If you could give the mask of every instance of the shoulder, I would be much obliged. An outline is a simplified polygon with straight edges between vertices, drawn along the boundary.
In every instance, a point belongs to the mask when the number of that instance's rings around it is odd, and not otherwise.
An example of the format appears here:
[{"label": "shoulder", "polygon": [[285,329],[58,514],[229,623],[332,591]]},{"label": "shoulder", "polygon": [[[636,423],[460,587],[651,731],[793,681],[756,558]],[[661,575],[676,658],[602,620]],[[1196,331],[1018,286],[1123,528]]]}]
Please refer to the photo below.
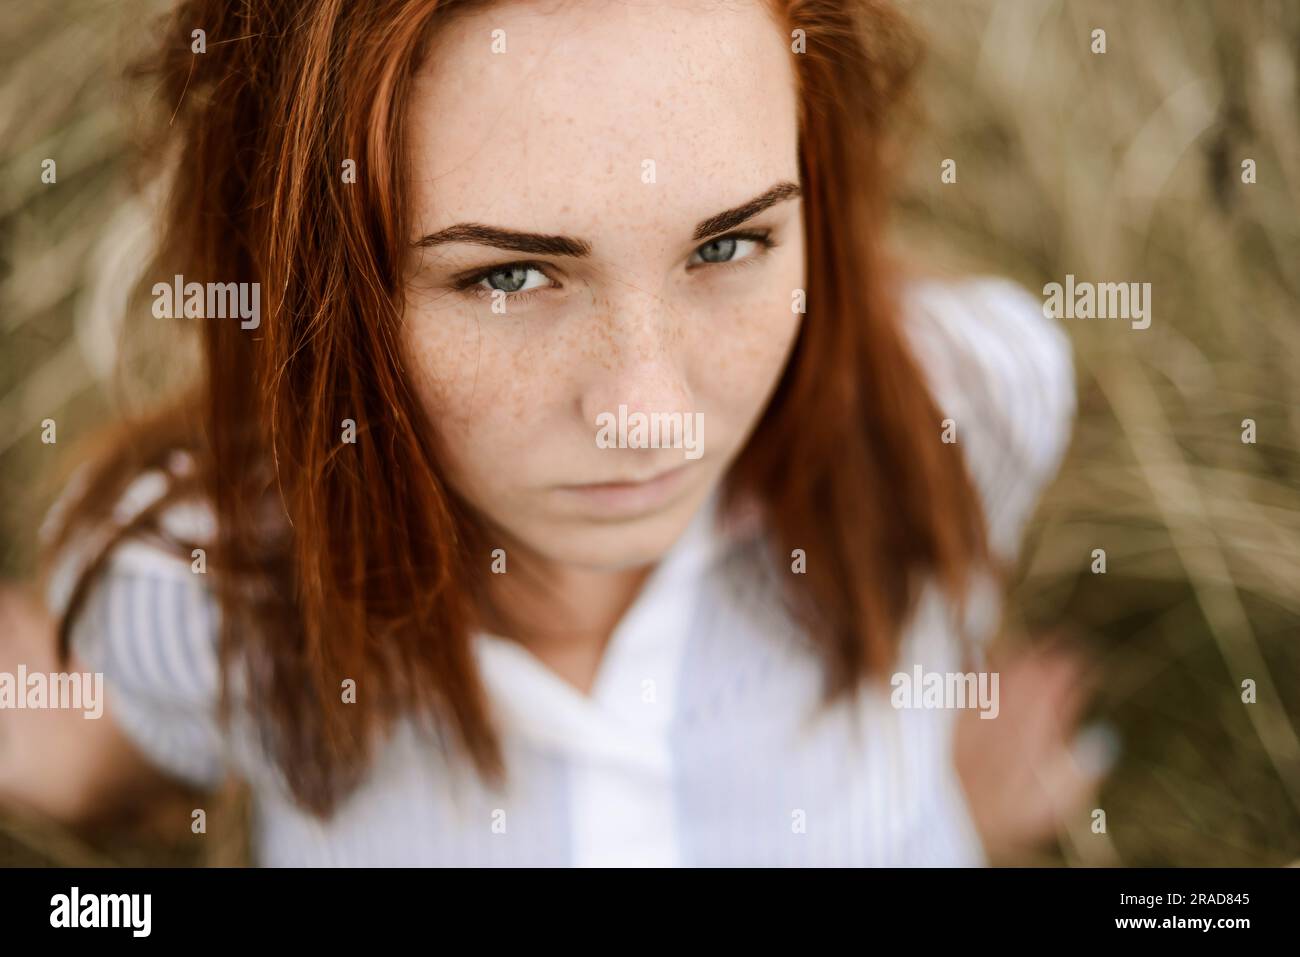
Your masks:
[{"label": "shoulder", "polygon": [[[218,644],[220,608],[199,559],[170,548],[164,541],[128,536],[113,544],[90,582],[69,626],[69,647],[84,665],[103,675],[108,714],[146,755],[167,772],[196,785],[214,785],[220,776],[219,738],[215,717],[220,688]],[[103,544],[98,535],[86,535],[58,555],[45,596],[50,609],[62,617],[88,561]],[[169,476],[160,470],[137,476],[119,498],[105,536],[165,495]],[[190,503],[168,505],[159,519],[164,530],[179,541],[204,542],[211,535],[212,517],[208,508]]]},{"label": "shoulder", "polygon": [[1068,445],[1076,409],[1074,368],[1071,344],[1057,321],[1044,315],[1042,302],[1014,281],[992,277],[974,277],[960,280],[921,280],[906,287],[903,301],[909,337],[938,406],[963,454],[987,514],[991,546],[1003,557],[1013,557],[1025,525],[1044,487],[1053,478]]}]

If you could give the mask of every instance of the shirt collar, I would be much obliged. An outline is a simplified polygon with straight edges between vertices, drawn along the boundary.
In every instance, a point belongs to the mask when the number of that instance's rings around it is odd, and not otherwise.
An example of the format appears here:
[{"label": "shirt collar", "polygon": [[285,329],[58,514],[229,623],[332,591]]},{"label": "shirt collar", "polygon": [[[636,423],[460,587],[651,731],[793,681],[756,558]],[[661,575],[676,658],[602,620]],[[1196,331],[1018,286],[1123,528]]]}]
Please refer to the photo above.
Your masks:
[{"label": "shirt collar", "polygon": [[666,732],[674,712],[681,656],[701,601],[706,601],[718,565],[734,547],[753,538],[762,529],[756,509],[744,509],[722,514],[722,487],[714,487],[684,531],[654,569],[607,641],[590,695],[584,695],[559,677],[517,642],[485,633],[476,634],[474,644],[479,666],[503,731],[511,731],[556,750],[637,765],[662,772],[667,766]]}]

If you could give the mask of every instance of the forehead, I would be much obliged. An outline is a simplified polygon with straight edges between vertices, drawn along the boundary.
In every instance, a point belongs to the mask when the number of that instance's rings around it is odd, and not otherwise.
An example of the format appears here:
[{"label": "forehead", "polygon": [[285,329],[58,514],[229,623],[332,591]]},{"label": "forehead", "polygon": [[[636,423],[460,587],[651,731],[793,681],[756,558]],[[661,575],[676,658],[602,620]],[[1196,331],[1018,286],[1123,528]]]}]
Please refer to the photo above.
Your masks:
[{"label": "forehead", "polygon": [[[725,4],[598,1],[555,6],[526,3],[495,4],[443,26],[416,81],[409,121],[415,228],[424,234],[463,220],[555,233],[598,236],[600,225],[634,218],[641,230],[681,229],[683,218],[693,222],[756,195],[781,179],[797,179],[797,107],[791,53],[780,29],[760,0]],[[654,183],[647,183],[648,160],[653,163]],[[494,37],[506,52],[493,52]]]}]

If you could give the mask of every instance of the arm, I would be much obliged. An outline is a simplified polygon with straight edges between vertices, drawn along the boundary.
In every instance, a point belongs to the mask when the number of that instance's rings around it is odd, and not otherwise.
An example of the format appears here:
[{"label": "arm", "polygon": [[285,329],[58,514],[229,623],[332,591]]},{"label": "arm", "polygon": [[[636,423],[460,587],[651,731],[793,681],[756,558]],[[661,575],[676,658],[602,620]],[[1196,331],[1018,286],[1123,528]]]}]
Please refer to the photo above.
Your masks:
[{"label": "arm", "polygon": [[[87,720],[79,710],[0,710],[0,810],[34,814],[79,827],[149,811],[185,789],[146,760],[117,725],[111,695],[106,695],[102,717]],[[16,676],[19,666],[24,664],[28,673],[60,671],[94,671],[74,651],[65,669],[56,662],[54,621],[40,603],[14,584],[0,585],[0,671]]]},{"label": "arm", "polygon": [[1022,650],[1006,660],[994,660],[990,666],[1001,673],[1000,710],[997,720],[981,720],[977,711],[959,713],[954,731],[954,760],[974,825],[992,862],[1024,862],[1033,851],[1056,837],[1059,831],[1088,820],[1087,811],[1116,755],[1116,742],[1100,728],[1079,733],[1079,722],[1094,688],[1085,657],[1062,646]]}]

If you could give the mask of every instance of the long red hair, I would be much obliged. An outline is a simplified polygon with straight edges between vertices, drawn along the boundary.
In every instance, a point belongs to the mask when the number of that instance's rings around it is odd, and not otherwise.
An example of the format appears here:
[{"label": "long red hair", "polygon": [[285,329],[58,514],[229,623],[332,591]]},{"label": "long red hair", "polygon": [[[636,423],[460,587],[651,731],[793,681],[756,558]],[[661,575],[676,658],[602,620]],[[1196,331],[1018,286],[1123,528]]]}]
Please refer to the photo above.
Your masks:
[{"label": "long red hair", "polygon": [[[158,76],[161,141],[171,188],[154,278],[261,283],[263,319],[255,332],[227,320],[202,324],[204,374],[193,392],[113,434],[50,544],[55,556],[79,533],[106,525],[111,505],[141,469],[163,467],[177,448],[190,452],[198,468],[176,480],[167,496],[110,537],[79,581],[60,628],[60,651],[67,653],[69,627],[116,540],[155,526],[162,509],[186,496],[207,500],[218,519],[207,561],[223,612],[220,645],[224,669],[244,668],[264,740],[302,806],[325,816],[364,773],[376,737],[398,717],[425,716],[446,732],[487,779],[502,777],[502,754],[472,654],[471,636],[481,610],[484,540],[474,518],[441,478],[438,431],[412,393],[398,344],[408,234],[404,120],[413,78],[439,20],[471,3],[403,0],[184,0],[171,16],[163,49],[147,63]],[[822,650],[829,699],[888,668],[919,587],[931,575],[957,594],[986,553],[980,507],[956,447],[939,442],[939,414],[904,339],[896,298],[896,274],[880,246],[887,201],[891,107],[902,97],[918,52],[897,12],[878,0],[770,0],[775,19],[790,36],[799,89],[801,167],[808,263],[807,314],[786,371],[755,433],[726,478],[727,501],[742,495],[760,502],[778,557],[801,547],[810,558],[805,575],[790,575],[789,603]],[[206,30],[207,52],[190,52],[191,29]],[[357,703],[341,703],[340,683],[357,681]],[[340,445],[343,420],[356,422],[357,443]],[[346,159],[356,162],[355,183],[341,176]]]}]

